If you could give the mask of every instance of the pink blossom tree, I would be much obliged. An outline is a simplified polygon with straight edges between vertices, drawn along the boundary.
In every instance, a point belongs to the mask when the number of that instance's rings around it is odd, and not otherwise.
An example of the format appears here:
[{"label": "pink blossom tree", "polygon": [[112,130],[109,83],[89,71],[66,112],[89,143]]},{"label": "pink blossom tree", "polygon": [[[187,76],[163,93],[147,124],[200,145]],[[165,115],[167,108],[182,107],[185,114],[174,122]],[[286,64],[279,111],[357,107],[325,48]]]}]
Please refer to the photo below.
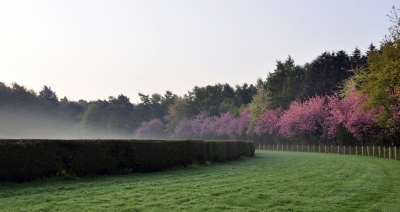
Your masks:
[{"label": "pink blossom tree", "polygon": [[195,139],[206,138],[210,138],[214,135],[213,132],[213,125],[217,117],[209,117],[205,114],[207,113],[202,112],[194,119],[190,120],[185,118],[181,120],[177,126],[175,127],[174,131],[171,136],[173,138],[188,138]]},{"label": "pink blossom tree", "polygon": [[328,101],[327,108],[331,116],[326,123],[327,123],[328,134],[330,137],[334,137],[336,133],[338,125],[341,125],[351,132],[355,138],[364,142],[365,135],[373,135],[376,128],[376,124],[374,120],[375,117],[372,110],[370,110],[364,107],[365,104],[368,100],[368,96],[357,91],[358,90],[353,89],[345,99],[340,100],[337,94],[327,97]]},{"label": "pink blossom tree", "polygon": [[397,133],[399,133],[400,129],[400,105],[398,104],[396,105],[391,105],[390,109],[392,113],[392,115],[388,120],[387,124],[389,131],[389,133],[393,135]]},{"label": "pink blossom tree", "polygon": [[231,115],[229,118],[226,125],[225,124],[224,134],[230,138],[231,139],[242,139],[245,137],[247,129],[249,125],[250,121],[250,113],[249,109],[245,108],[241,113],[239,117],[235,118],[234,119]]},{"label": "pink blossom tree", "polygon": [[221,138],[222,138],[228,134],[230,130],[232,134],[234,130],[231,127],[231,123],[233,120],[233,119],[232,115],[228,112],[226,113],[221,114],[219,118],[215,120],[213,124],[212,123],[213,132],[215,135]]},{"label": "pink blossom tree", "polygon": [[302,103],[298,101],[292,102],[288,110],[284,112],[278,124],[279,130],[279,134],[286,138],[292,138],[297,135],[312,134],[317,134],[323,137],[326,133],[325,128],[325,122],[329,114],[325,106],[325,97],[317,96],[310,98]]},{"label": "pink blossom tree", "polygon": [[153,119],[147,122],[143,122],[140,127],[136,130],[135,135],[135,136],[139,137],[156,138],[163,136],[164,132],[164,126],[162,122],[158,119]]},{"label": "pink blossom tree", "polygon": [[257,121],[256,120],[254,131],[258,136],[260,136],[264,134],[268,134],[271,135],[279,132],[279,128],[278,124],[283,113],[281,109],[282,108],[279,108],[275,110],[266,110],[262,113]]},{"label": "pink blossom tree", "polygon": [[208,117],[205,112],[201,112],[196,118],[191,121],[191,126],[194,137],[195,138],[208,138],[212,137],[213,133],[212,125],[217,118],[218,117],[212,116],[213,117]]},{"label": "pink blossom tree", "polygon": [[183,118],[176,127],[175,127],[173,132],[171,136],[169,137],[176,138],[192,138],[194,137],[194,133],[192,129],[192,121],[188,119],[184,118]]},{"label": "pink blossom tree", "polygon": [[191,120],[186,119],[182,119],[179,123],[175,128],[173,133],[170,137],[177,138],[186,138],[209,139],[228,139],[226,138],[234,139],[243,138],[250,122],[249,111],[248,109],[244,109],[241,113],[240,117],[234,118],[232,116],[229,112],[227,113],[222,113],[220,117],[213,116],[209,117],[204,113],[199,114],[195,119]]}]

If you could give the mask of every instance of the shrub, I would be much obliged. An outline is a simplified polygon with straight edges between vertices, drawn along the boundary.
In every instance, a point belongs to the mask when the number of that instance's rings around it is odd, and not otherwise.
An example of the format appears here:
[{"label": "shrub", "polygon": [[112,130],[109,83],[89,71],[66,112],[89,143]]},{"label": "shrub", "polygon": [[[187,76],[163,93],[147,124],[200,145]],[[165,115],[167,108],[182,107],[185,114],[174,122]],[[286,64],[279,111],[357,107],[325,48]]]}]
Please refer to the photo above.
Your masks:
[{"label": "shrub", "polygon": [[62,168],[62,162],[57,153],[57,144],[49,140],[13,140],[9,141],[4,141],[0,142],[0,181],[10,181],[19,182],[28,181],[44,177],[49,177],[54,176],[61,172]]},{"label": "shrub", "polygon": [[71,176],[97,175],[133,172],[147,172],[160,171],[175,166],[187,166],[193,164],[202,164],[208,161],[222,162],[226,160],[233,160],[243,156],[254,156],[254,144],[250,141],[214,141],[192,140],[175,140],[171,141],[161,140],[0,140],[0,181],[9,181],[20,182],[63,174],[67,174]]}]

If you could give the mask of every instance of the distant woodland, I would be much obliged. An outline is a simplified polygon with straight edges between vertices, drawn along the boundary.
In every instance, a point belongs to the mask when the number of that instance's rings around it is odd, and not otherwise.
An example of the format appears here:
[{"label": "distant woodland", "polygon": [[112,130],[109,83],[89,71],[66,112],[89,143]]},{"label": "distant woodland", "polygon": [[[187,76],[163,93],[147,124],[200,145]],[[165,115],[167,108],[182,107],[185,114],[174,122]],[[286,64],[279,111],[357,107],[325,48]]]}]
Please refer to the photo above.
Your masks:
[{"label": "distant woodland", "polygon": [[357,47],[350,53],[341,50],[322,53],[306,64],[296,64],[290,55],[285,61],[277,61],[275,70],[266,75],[265,79],[259,78],[255,84],[232,85],[226,84],[218,84],[201,87],[195,86],[187,94],[180,96],[167,91],[163,94],[147,94],[139,93],[140,103],[134,104],[124,95],[110,96],[105,100],[88,101],[84,100],[72,101],[65,97],[59,98],[49,85],[37,92],[15,83],[8,85],[0,82],[0,138],[131,138],[135,137],[156,138],[229,139],[249,139],[259,143],[278,144],[293,144],[400,145],[400,19],[397,15],[397,11],[394,7],[391,19],[393,24],[378,47],[372,44],[361,50]]}]

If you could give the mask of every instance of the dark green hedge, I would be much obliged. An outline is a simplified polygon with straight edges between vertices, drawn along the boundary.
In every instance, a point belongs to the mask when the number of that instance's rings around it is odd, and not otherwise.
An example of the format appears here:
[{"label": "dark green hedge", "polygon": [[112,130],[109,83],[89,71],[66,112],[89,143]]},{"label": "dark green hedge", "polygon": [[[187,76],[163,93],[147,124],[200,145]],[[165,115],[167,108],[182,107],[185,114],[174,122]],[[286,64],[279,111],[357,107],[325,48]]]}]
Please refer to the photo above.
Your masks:
[{"label": "dark green hedge", "polygon": [[21,182],[41,178],[55,176],[63,174],[74,175],[79,176],[109,174],[131,172],[147,172],[160,171],[175,166],[186,166],[192,164],[202,164],[207,161],[216,162],[222,162],[228,160],[234,160],[242,156],[250,157],[254,155],[255,149],[253,142],[249,141],[214,141],[192,140],[175,140],[171,141],[161,140],[26,140],[3,140],[0,140],[0,181],[6,181]]}]

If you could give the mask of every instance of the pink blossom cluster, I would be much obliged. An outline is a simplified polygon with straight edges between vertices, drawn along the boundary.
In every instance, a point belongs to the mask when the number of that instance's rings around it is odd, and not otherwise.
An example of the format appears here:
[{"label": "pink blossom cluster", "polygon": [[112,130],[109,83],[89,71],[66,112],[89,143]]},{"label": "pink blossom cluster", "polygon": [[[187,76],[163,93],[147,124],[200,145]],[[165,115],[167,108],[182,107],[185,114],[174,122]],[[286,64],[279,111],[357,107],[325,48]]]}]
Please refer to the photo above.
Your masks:
[{"label": "pink blossom cluster", "polygon": [[278,121],[279,133],[280,135],[287,138],[291,138],[299,134],[309,134],[316,133],[324,136],[324,127],[325,121],[329,114],[325,106],[325,97],[316,96],[307,100],[302,103],[298,101],[293,101],[288,110],[284,112],[279,122]]},{"label": "pink blossom cluster", "polygon": [[[259,118],[255,125],[255,133],[260,136],[264,134],[271,134],[275,133],[286,138],[292,138],[299,135],[310,134],[316,134],[322,136],[328,136],[330,139],[335,137],[339,126],[342,126],[352,133],[355,138],[360,139],[365,135],[372,134],[376,125],[372,111],[362,107],[368,100],[368,96],[357,91],[353,90],[347,98],[340,100],[337,94],[330,96],[315,96],[303,102],[297,101],[292,102],[288,110],[283,112],[279,109],[275,110],[266,110]],[[396,115],[395,119],[400,121]],[[400,113],[398,117],[400,118]]]},{"label": "pink blossom cluster", "polygon": [[140,127],[136,130],[135,135],[135,136],[140,137],[144,137],[149,138],[158,137],[162,135],[164,131],[164,124],[158,119],[153,119],[147,122],[143,122]]},{"label": "pink blossom cluster", "polygon": [[368,101],[368,97],[366,94],[362,94],[356,90],[352,90],[347,98],[340,100],[336,94],[327,97],[328,101],[327,107],[330,114],[327,122],[328,134],[330,137],[334,137],[336,133],[338,126],[341,125],[351,132],[356,139],[362,139],[362,135],[372,134],[376,124],[374,120],[374,115],[372,111],[362,106]]},{"label": "pink blossom cluster", "polygon": [[278,124],[280,121],[283,113],[281,109],[282,108],[279,108],[275,110],[267,110],[262,113],[257,121],[256,120],[254,131],[257,135],[261,136],[262,134],[266,134],[268,133],[270,135],[274,133],[278,133],[279,132],[279,128]]},{"label": "pink blossom cluster", "polygon": [[221,114],[220,117],[213,116],[209,118],[204,112],[199,115],[193,120],[186,119],[182,119],[179,124],[175,128],[173,134],[170,136],[173,138],[179,138],[208,139],[228,138],[233,139],[238,139],[244,136],[248,127],[250,120],[249,111],[248,109],[244,109],[239,117],[235,118],[231,116],[230,112]]},{"label": "pink blossom cluster", "polygon": [[389,131],[393,134],[400,131],[400,105],[398,104],[396,105],[391,105],[390,109],[392,113],[392,115],[389,119],[387,124],[388,124]]}]

